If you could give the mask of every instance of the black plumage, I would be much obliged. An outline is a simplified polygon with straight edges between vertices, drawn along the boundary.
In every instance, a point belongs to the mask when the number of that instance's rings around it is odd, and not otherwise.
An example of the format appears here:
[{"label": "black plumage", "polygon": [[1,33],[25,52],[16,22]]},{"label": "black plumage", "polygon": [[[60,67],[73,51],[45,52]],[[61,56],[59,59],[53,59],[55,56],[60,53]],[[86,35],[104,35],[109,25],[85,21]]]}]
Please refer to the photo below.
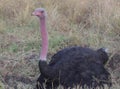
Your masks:
[{"label": "black plumage", "polygon": [[[86,85],[89,88],[94,89],[98,87],[104,88],[105,83],[107,85],[108,85],[109,88],[111,85],[110,73],[104,68],[104,64],[107,62],[108,58],[107,53],[102,48],[95,51],[89,48],[79,47],[69,47],[71,48],[66,48],[60,51],[54,55],[53,56],[51,60],[48,65],[45,61],[39,61],[39,66],[41,74],[37,81],[38,81],[37,88],[40,89],[44,89],[43,84],[45,84],[45,89],[54,89],[58,87],[60,85],[62,85],[65,89],[69,87],[71,88],[78,85],[84,89]],[[46,83],[45,81],[46,79]]]}]

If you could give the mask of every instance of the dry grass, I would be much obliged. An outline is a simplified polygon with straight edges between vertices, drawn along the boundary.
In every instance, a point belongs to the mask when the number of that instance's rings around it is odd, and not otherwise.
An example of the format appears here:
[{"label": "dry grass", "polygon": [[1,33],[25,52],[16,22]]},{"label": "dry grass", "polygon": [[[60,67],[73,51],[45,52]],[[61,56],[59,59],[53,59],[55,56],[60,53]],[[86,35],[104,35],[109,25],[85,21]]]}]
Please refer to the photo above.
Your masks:
[{"label": "dry grass", "polygon": [[[35,8],[39,7],[43,7],[47,10],[48,14],[47,19],[47,26],[49,33],[49,38],[50,42],[49,53],[48,57],[50,56],[58,50],[67,46],[72,46],[76,45],[83,46],[89,46],[92,48],[96,49],[101,47],[105,47],[109,48],[109,52],[113,54],[116,54],[116,53],[120,54],[120,1],[118,0],[41,0],[43,1],[37,0],[1,0],[0,7],[0,78],[1,82],[0,83],[0,89],[5,89],[1,87],[12,87],[8,89],[13,89],[13,86],[9,84],[6,84],[4,80],[5,75],[10,74],[18,75],[26,77],[32,80],[36,79],[39,73],[37,66],[37,62],[36,59],[37,59],[39,55],[40,43],[39,30],[39,25],[36,18],[35,17],[31,17],[31,13]],[[23,89],[30,89],[34,88],[32,87],[28,84],[17,84],[17,82],[15,86],[20,88],[17,89],[21,89],[20,86]],[[113,89],[119,89],[120,87],[120,78],[119,81],[113,80],[115,84],[114,85]],[[116,72],[111,72],[113,77],[113,78],[117,75],[115,74],[120,74],[118,69],[118,71]],[[110,57],[111,59],[113,55]],[[120,59],[119,56],[118,59]]]}]

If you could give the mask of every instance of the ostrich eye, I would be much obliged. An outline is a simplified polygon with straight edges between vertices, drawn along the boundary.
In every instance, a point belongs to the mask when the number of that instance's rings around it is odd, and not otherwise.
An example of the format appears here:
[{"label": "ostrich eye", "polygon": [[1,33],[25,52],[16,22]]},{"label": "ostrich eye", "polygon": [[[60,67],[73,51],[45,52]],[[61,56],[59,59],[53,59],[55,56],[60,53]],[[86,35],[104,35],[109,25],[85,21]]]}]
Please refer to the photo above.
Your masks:
[{"label": "ostrich eye", "polygon": [[41,13],[44,13],[44,11],[41,11]]}]

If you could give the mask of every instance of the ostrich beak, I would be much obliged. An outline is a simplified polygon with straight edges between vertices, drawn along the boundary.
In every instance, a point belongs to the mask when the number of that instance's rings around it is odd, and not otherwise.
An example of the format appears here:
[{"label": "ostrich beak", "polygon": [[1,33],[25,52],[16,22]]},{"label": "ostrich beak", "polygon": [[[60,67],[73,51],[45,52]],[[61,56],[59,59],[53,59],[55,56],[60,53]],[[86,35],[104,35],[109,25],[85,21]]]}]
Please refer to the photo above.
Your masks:
[{"label": "ostrich beak", "polygon": [[40,13],[36,11],[35,11],[30,15],[35,16],[41,16],[41,13]]}]

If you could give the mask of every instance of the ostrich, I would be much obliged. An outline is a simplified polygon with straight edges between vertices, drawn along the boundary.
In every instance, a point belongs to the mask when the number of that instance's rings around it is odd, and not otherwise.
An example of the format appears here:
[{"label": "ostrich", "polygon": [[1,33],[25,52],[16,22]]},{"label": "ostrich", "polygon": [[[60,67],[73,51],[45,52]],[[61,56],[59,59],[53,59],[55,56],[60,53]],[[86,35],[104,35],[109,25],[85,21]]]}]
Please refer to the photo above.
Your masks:
[{"label": "ostrich", "polygon": [[40,54],[39,63],[39,69],[41,73],[37,81],[37,89],[58,89],[56,88],[60,85],[62,85],[64,89],[72,88],[76,86],[82,87],[80,88],[82,89],[86,89],[86,87],[90,89],[96,89],[97,87],[104,88],[104,85],[108,85],[109,88],[111,85],[110,73],[104,68],[104,66],[108,59],[108,56],[104,48],[101,48],[97,50],[93,50],[89,48],[85,47],[77,47],[79,46],[73,47],[69,47],[61,50],[52,56],[51,60],[48,64],[47,61],[48,43],[48,34],[46,28],[46,12],[44,8],[38,8],[34,10],[35,11],[31,14],[38,17],[40,21],[40,29],[42,41],[42,46]]}]

